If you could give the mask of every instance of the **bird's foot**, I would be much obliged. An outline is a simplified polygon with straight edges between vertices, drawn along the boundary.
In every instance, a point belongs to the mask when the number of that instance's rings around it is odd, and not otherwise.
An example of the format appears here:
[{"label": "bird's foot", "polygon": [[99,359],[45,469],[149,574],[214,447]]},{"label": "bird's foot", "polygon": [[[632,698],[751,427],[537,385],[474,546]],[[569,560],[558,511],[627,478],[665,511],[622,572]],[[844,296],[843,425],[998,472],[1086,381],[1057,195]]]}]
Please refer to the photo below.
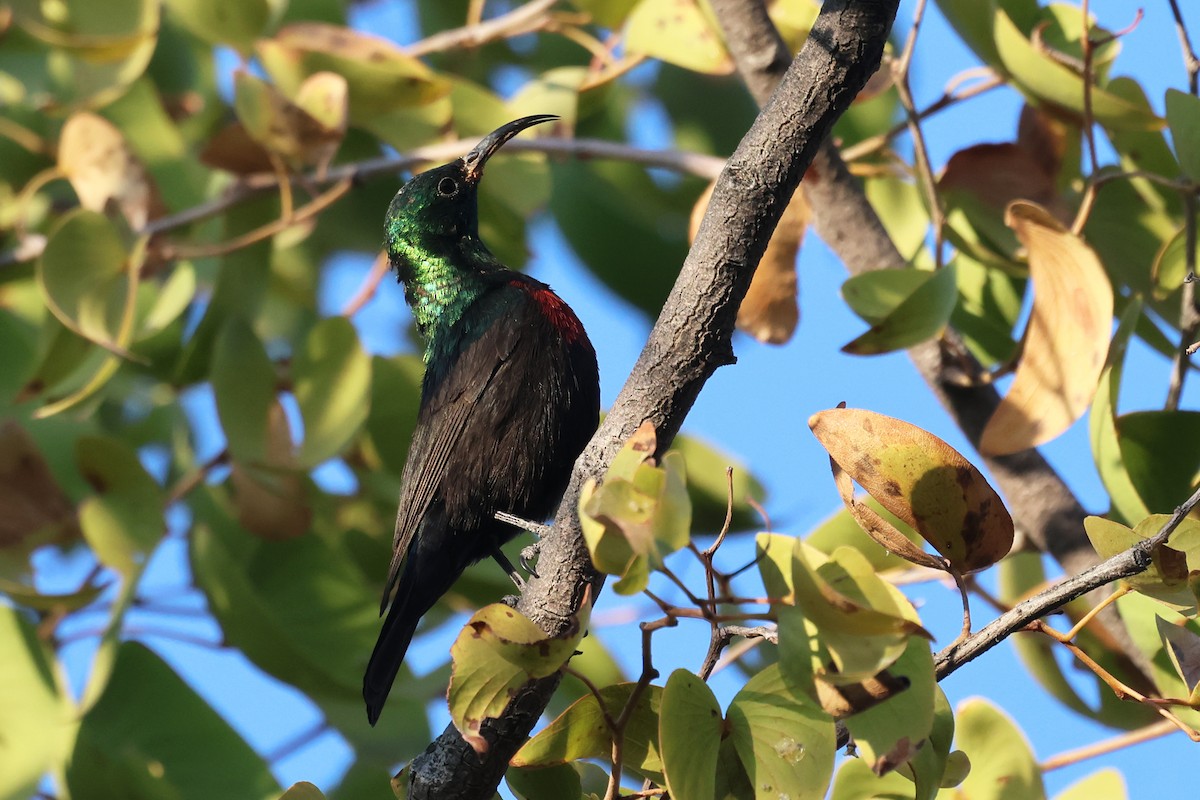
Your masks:
[{"label": "bird's foot", "polygon": [[535,578],[540,578],[534,566],[531,562],[536,561],[540,552],[540,543],[536,542],[523,548],[520,552],[519,561],[522,568],[530,575]]},{"label": "bird's foot", "polygon": [[552,526],[537,522],[530,521],[516,515],[511,514],[507,512],[499,511],[494,513],[494,518],[502,522],[532,533],[540,538],[546,535],[552,528]]},{"label": "bird's foot", "polygon": [[[507,573],[517,587],[519,591],[523,593],[525,589],[525,580],[497,545],[492,551],[492,555],[494,559]],[[524,558],[522,553],[522,562],[524,562]]]}]

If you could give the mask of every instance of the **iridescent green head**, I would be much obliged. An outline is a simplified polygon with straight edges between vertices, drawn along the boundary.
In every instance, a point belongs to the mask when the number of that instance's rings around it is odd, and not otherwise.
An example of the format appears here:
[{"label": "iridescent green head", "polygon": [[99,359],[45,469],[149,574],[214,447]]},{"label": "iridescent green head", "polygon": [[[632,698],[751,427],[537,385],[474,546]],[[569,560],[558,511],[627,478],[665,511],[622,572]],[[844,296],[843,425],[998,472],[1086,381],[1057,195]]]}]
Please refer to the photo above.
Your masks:
[{"label": "iridescent green head", "polygon": [[537,124],[558,119],[553,115],[534,115],[512,121],[487,135],[465,156],[450,163],[416,175],[403,186],[391,202],[386,219],[386,242],[391,263],[399,272],[402,280],[408,281],[418,266],[412,261],[435,256],[452,257],[462,248],[462,240],[478,237],[478,187],[486,162],[504,144],[523,130]]},{"label": "iridescent green head", "polygon": [[482,276],[504,269],[478,238],[478,187],[486,162],[505,143],[527,127],[556,119],[554,115],[536,115],[515,120],[488,134],[465,156],[451,163],[416,175],[403,186],[391,202],[386,219],[386,244],[390,263],[404,284],[406,300],[412,309],[418,328],[427,340],[427,361],[434,349],[438,330],[449,330],[486,286]]}]

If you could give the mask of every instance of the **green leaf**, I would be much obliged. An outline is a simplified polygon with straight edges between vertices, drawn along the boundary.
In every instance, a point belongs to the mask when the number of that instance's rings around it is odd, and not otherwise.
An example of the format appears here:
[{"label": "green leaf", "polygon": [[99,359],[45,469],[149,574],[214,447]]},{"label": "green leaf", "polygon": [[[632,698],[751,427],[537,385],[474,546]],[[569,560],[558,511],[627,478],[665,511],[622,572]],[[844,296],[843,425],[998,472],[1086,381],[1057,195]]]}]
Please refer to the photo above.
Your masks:
[{"label": "green leaf", "polygon": [[[195,270],[190,262],[184,261],[178,263],[161,286],[153,286],[153,304],[141,320],[137,336],[138,340],[144,340],[162,331],[175,321],[184,313],[195,298],[197,285]],[[142,290],[150,288],[143,283]]]},{"label": "green leaf", "polygon": [[539,113],[557,115],[561,119],[552,124],[572,131],[575,126],[579,102],[579,90],[589,76],[587,68],[580,66],[567,66],[549,70],[535,77],[519,89],[506,104],[509,117],[516,118]]},{"label": "green leaf", "polygon": [[214,350],[211,377],[218,415],[225,433],[228,449],[234,459],[248,463],[262,463],[267,460],[268,440],[268,420],[276,392],[276,376],[274,367],[263,346],[248,324],[234,317],[224,324],[217,338]]},{"label": "green leaf", "polygon": [[672,450],[681,454],[687,466],[687,486],[692,508],[692,530],[698,533],[707,532],[716,533],[724,525],[728,509],[729,487],[725,469],[733,468],[733,504],[730,530],[734,531],[751,529],[760,523],[760,517],[748,501],[752,499],[760,503],[766,499],[766,489],[750,470],[736,458],[695,437],[681,434],[676,436],[672,443]]},{"label": "green leaf", "polygon": [[279,800],[325,800],[325,795],[313,784],[306,781],[302,781],[291,785],[279,798]]},{"label": "green leaf", "polygon": [[[914,182],[892,177],[868,179],[864,184],[864,189],[872,205],[876,209],[885,228],[903,257],[911,261],[924,251],[930,220],[920,188]],[[900,270],[885,270],[889,273]]]},{"label": "green leaf", "polygon": [[582,787],[579,773],[574,765],[565,763],[550,767],[536,768],[511,768],[506,771],[505,776],[506,783],[518,800],[549,800],[553,798],[562,798],[566,800],[573,800],[582,796]]},{"label": "green leaf", "polygon": [[893,678],[907,681],[908,688],[863,711],[846,717],[845,722],[864,760],[876,774],[884,774],[911,760],[925,747],[933,729],[935,688],[932,653],[928,641],[917,637],[911,637],[904,652],[887,670]]},{"label": "green leaf", "polygon": [[[855,548],[870,562],[876,572],[882,573],[888,570],[904,570],[912,566],[910,562],[888,551],[865,532],[846,508],[842,508],[812,530],[804,539],[807,544],[828,556],[842,546]],[[913,543],[919,545],[923,542],[918,533],[868,495],[856,501],[867,506],[885,519]]]},{"label": "green leaf", "polygon": [[102,4],[91,3],[86,0],[70,0],[48,6],[32,2],[17,3],[14,16],[18,25],[50,48],[48,52],[39,53],[40,71],[37,82],[52,96],[54,105],[59,109],[70,110],[83,107],[101,107],[114,100],[145,71],[155,49],[160,19],[160,6],[153,0],[116,0]]},{"label": "green leaf", "polygon": [[821,677],[831,682],[851,683],[870,678],[893,663],[906,649],[908,637],[912,634],[932,638],[920,625],[911,606],[899,591],[878,577],[868,561],[856,550],[844,547],[837,550],[829,558],[798,540],[793,551],[792,573],[796,594],[796,604],[819,629],[821,642],[829,649],[835,669],[826,671]]},{"label": "green leaf", "polygon": [[99,496],[85,499],[79,508],[80,523],[85,537],[100,562],[120,572],[127,581],[139,573],[165,532],[164,508],[165,494],[160,487],[143,468],[137,455],[124,441],[109,437],[85,436],[76,441],[76,457],[81,473],[89,483],[100,492]]},{"label": "green leaf", "polygon": [[589,14],[595,23],[614,31],[621,27],[631,10],[638,4],[639,0],[570,0],[572,5]]},{"label": "green leaf", "polygon": [[[1188,587],[1188,567],[1184,553],[1162,544],[1153,551],[1151,568],[1141,573],[1129,576],[1125,580],[1130,586],[1178,610],[1195,609],[1197,600]],[[1103,560],[1125,551],[1144,540],[1166,520],[1165,515],[1157,519],[1150,517],[1148,526],[1139,524],[1139,530],[1135,531],[1119,523],[1099,517],[1088,516],[1083,523],[1089,540]]]},{"label": "green leaf", "polygon": [[727,74],[733,70],[733,64],[717,29],[695,0],[641,0],[629,16],[625,32],[625,47],[629,54],[642,54],[695,71],[712,74]]},{"label": "green leaf", "polygon": [[966,700],[959,706],[956,713],[957,745],[971,760],[971,772],[962,783],[959,793],[974,800],[1043,800],[1045,793],[1040,769],[1022,733],[1005,714],[987,701],[980,698]]},{"label": "green leaf", "polygon": [[190,538],[190,564],[198,585],[204,592],[227,641],[267,673],[295,686],[320,703],[323,698],[359,700],[363,654],[369,653],[378,633],[377,599],[345,550],[314,534],[279,542],[270,542],[248,536],[231,521],[228,511],[215,504],[210,492],[200,491],[192,497],[198,521]]},{"label": "green leaf", "polygon": [[875,775],[864,760],[856,758],[846,758],[837,770],[829,800],[913,800],[913,784],[896,772],[891,772],[881,776]]},{"label": "green leaf", "polygon": [[971,352],[987,367],[1010,361],[1017,351],[1013,331],[1021,313],[1025,281],[982,263],[960,252],[954,256],[958,287],[958,299],[950,318],[950,324],[959,331]]},{"label": "green leaf", "polygon": [[[1150,662],[1150,676],[1160,697],[1186,698],[1189,693],[1167,651],[1160,628],[1162,621],[1172,626],[1188,626],[1193,633],[1198,632],[1195,622],[1162,604],[1140,593],[1129,593],[1119,598],[1116,603],[1120,616],[1136,646]],[[1195,727],[1200,724],[1200,710],[1175,705],[1172,710],[1185,724]]]},{"label": "green leaf", "polygon": [[[590,693],[579,700],[525,744],[512,759],[511,764],[517,767],[540,767],[573,762],[582,759],[606,759],[611,757],[612,741],[596,697]],[[659,720],[663,689],[650,684],[639,696],[637,704],[628,719],[624,734],[624,765],[639,775],[660,784],[665,781],[659,747]],[[599,694],[608,713],[614,719],[620,716],[637,684],[625,683],[601,688]]]},{"label": "green leaf", "polygon": [[485,721],[500,716],[518,689],[531,680],[546,677],[558,671],[571,656],[586,630],[590,606],[585,604],[571,628],[561,637],[550,637],[534,623],[515,609],[501,603],[495,603],[475,612],[451,647],[452,671],[448,693],[449,709],[452,720],[466,741],[480,753],[489,747],[479,731]]},{"label": "green leaf", "polygon": [[1200,626],[1193,620],[1188,620],[1182,625],[1173,625],[1158,616],[1156,623],[1166,652],[1187,692],[1186,696],[1191,703],[1200,702]]},{"label": "green leaf", "polygon": [[405,355],[388,358],[375,356],[371,362],[369,413],[365,424],[370,443],[385,469],[398,476],[402,473],[409,445],[418,414],[424,366],[419,356]]},{"label": "green leaf", "polygon": [[1167,119],[1179,164],[1185,175],[1195,181],[1200,179],[1200,98],[1174,89],[1168,89],[1166,93],[1166,109]]},{"label": "green leaf", "polygon": [[[1079,714],[1117,728],[1131,730],[1151,723],[1158,717],[1154,711],[1140,704],[1132,704],[1118,699],[1099,678],[1089,673],[1091,680],[1085,682],[1090,694],[1099,700],[1094,706],[1082,697],[1077,687],[1078,679],[1068,680],[1057,657],[1058,645],[1046,637],[1021,637],[1013,637],[1013,645],[1021,662],[1042,688],[1061,704]],[[1000,597],[1004,603],[1015,604],[1044,584],[1047,578],[1040,557],[1037,553],[1015,553],[998,564]],[[1079,641],[1088,654],[1108,670],[1120,673],[1121,665],[1113,656],[1106,641],[1096,641],[1085,628],[1080,634]],[[1072,619],[1078,619],[1089,607],[1078,606],[1072,610]]]},{"label": "green leaf", "polygon": [[208,0],[164,0],[169,12],[189,30],[201,39],[212,44],[232,46],[243,54],[251,53],[256,38],[261,34],[274,13],[281,11],[287,0]]},{"label": "green leaf", "polygon": [[959,785],[969,770],[969,759],[960,751],[950,752],[955,729],[954,714],[943,691],[935,684],[933,688],[933,719],[929,738],[908,763],[900,767],[897,771],[912,780],[916,787],[916,800],[934,800],[940,789]]},{"label": "green leaf", "polygon": [[0,604],[0,649],[5,655],[0,661],[0,706],[5,710],[0,716],[0,797],[9,798],[32,797],[44,773],[61,768],[73,734],[75,712],[55,677],[57,669],[50,648],[39,639],[33,626],[16,609]]},{"label": "green leaf", "polygon": [[730,704],[727,715],[731,738],[752,785],[756,800],[775,800],[784,795],[796,798],[823,796],[832,778],[835,749],[835,733],[832,719],[805,695],[792,692],[784,681],[777,665],[771,665],[751,678]]},{"label": "green leaf", "polygon": [[555,165],[552,172],[553,190],[549,208],[568,243],[588,268],[618,294],[647,314],[657,315],[673,284],[687,251],[687,214],[700,190],[692,187],[686,208],[679,199],[690,186],[683,183],[677,192],[658,187],[642,167],[627,162],[573,161]]},{"label": "green leaf", "polygon": [[1150,512],[1169,512],[1182,503],[1193,491],[1194,476],[1200,473],[1200,447],[1179,447],[1179,442],[1200,442],[1200,411],[1149,411],[1125,414],[1117,418],[1116,425],[1121,454],[1132,482]]},{"label": "green leaf", "polygon": [[1119,770],[1109,767],[1100,770],[1076,782],[1055,796],[1054,800],[1093,800],[1098,797],[1106,800],[1125,800],[1128,796],[1124,779]]},{"label": "green leaf", "polygon": [[74,800],[106,800],[113,797],[146,798],[170,797],[179,800],[207,800],[218,797],[241,797],[250,800],[274,800],[281,792],[265,761],[221,718],[213,708],[183,682],[156,654],[137,642],[121,644],[111,679],[97,704],[84,716],[66,774],[67,784]]},{"label": "green leaf", "polygon": [[691,511],[682,456],[673,450],[664,456],[660,467],[653,465],[652,456],[656,448],[653,426],[645,422],[615,456],[602,484],[587,481],[580,495],[579,508],[582,530],[594,563],[598,569],[623,578],[612,588],[620,594],[634,594],[643,590],[647,584],[650,570],[660,568],[665,556],[686,545],[690,537]]},{"label": "green leaf", "polygon": [[793,552],[799,540],[794,537],[770,533],[758,533],[756,537],[756,562],[768,596],[782,603],[793,603],[793,587],[792,566]]},{"label": "green leaf", "polygon": [[[1154,295],[1157,300],[1164,300],[1177,291],[1185,284],[1188,271],[1186,247],[1186,226],[1179,229],[1175,235],[1160,249],[1154,260],[1152,271],[1154,278]],[[1198,241],[1192,265],[1200,264],[1200,243]]]},{"label": "green leaf", "polygon": [[710,800],[715,793],[717,757],[724,730],[724,722],[719,703],[706,683],[693,673],[684,669],[677,669],[671,674],[663,691],[659,728],[660,745],[667,786],[672,798],[679,800]]},{"label": "green leaf", "polygon": [[906,299],[917,289],[934,277],[934,273],[927,270],[907,268],[876,270],[851,277],[844,282],[841,288],[842,297],[853,312],[871,325],[881,323]]},{"label": "green leaf", "polygon": [[[940,334],[949,320],[957,299],[956,269],[952,263],[935,272],[924,272],[926,278],[893,307],[866,332],[842,348],[843,352],[861,355],[875,354],[907,348]],[[872,313],[879,311],[885,302],[895,299],[878,290],[872,291],[864,289],[863,295],[872,295]],[[872,282],[894,270],[877,270],[852,278],[848,281]],[[890,291],[896,292],[895,281],[891,281]]]},{"label": "green leaf", "polygon": [[[995,46],[1004,70],[1009,74],[1022,92],[1036,99],[1044,100],[1080,115],[1084,112],[1083,77],[1042,51],[1019,29],[1010,16],[1001,9],[996,9],[994,19]],[[1146,109],[1106,90],[1102,86],[1094,85],[1090,90],[1091,111],[1096,121],[1107,128],[1117,129],[1153,130],[1162,127],[1162,120]]]},{"label": "green leaf", "polygon": [[936,0],[939,10],[969,48],[985,63],[998,68],[1001,64],[994,40],[994,20],[991,11],[1001,7],[1025,30],[1038,16],[1038,0],[989,0],[985,5],[976,0]]},{"label": "green leaf", "polygon": [[[577,646],[577,653],[570,659],[571,672],[582,676],[596,686],[606,686],[622,683],[628,680],[620,665],[614,657],[597,631],[593,630]],[[589,689],[573,674],[565,674],[545,713],[556,717],[574,702],[589,693]]]},{"label": "green leaf", "polygon": [[368,417],[371,393],[371,359],[362,349],[353,325],[345,317],[329,317],[317,324],[308,335],[303,349],[298,353],[292,366],[293,388],[304,424],[304,440],[298,457],[301,467],[312,467],[340,453],[355,435]]},{"label": "green leaf", "polygon": [[128,289],[126,274],[127,251],[115,226],[99,213],[78,208],[64,216],[52,233],[38,262],[38,280],[50,309],[66,326],[85,338],[118,351],[122,346],[117,340],[127,303]]},{"label": "green leaf", "polygon": [[1142,314],[1143,305],[1140,296],[1135,296],[1121,315],[1117,329],[1110,344],[1105,370],[1101,375],[1089,414],[1089,431],[1093,456],[1099,475],[1112,501],[1112,515],[1118,517],[1120,521],[1132,522],[1148,515],[1149,511],[1131,480],[1121,452],[1116,425],[1117,406],[1128,343]]},{"label": "green leaf", "polygon": [[302,22],[285,26],[272,38],[257,41],[256,51],[272,81],[288,96],[295,96],[303,80],[317,72],[333,72],[345,77],[349,90],[349,118],[352,125],[366,124],[374,116],[408,106],[423,105],[446,95],[450,90],[450,83],[435,74],[417,58],[410,56],[388,40],[340,26],[314,22]]}]

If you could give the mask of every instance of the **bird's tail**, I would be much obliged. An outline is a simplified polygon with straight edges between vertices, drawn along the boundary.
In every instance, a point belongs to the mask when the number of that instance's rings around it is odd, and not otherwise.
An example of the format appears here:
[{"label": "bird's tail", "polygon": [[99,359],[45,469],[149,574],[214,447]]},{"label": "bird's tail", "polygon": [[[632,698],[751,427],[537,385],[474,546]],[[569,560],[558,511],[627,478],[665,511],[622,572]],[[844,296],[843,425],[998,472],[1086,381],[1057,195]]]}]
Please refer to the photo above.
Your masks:
[{"label": "bird's tail", "polygon": [[422,547],[419,537],[408,555],[393,599],[364,675],[363,692],[369,723],[374,726],[380,714],[421,618],[452,586],[469,562],[462,559],[458,549],[441,541],[441,547]]}]

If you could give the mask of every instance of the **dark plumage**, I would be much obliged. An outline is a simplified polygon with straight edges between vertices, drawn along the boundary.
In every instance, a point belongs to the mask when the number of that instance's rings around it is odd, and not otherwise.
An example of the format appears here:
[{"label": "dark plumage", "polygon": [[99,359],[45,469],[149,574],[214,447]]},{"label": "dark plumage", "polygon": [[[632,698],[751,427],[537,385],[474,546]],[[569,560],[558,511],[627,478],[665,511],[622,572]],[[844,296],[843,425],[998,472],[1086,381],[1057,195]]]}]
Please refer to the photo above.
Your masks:
[{"label": "dark plumage", "polygon": [[525,128],[555,118],[542,115],[515,120],[487,136],[464,158],[418,175],[402,187],[390,205],[386,222],[387,249],[426,344],[426,367],[419,413],[403,475],[390,568],[381,611],[387,607],[386,619],[365,674],[363,688],[369,722],[375,724],[421,617],[446,593],[467,566],[498,551],[517,531],[493,518],[501,510],[532,520],[548,517],[564,491],[572,465],[596,428],[600,406],[596,354],[576,315],[545,284],[502,266],[478,237],[477,188],[485,162],[504,143]]}]

